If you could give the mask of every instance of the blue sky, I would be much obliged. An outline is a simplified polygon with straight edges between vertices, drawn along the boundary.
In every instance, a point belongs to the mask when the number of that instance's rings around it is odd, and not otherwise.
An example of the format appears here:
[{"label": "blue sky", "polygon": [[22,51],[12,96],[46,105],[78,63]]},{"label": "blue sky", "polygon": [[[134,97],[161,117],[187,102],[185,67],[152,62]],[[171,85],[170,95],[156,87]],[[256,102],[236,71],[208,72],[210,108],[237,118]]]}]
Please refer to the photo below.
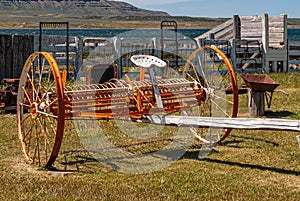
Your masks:
[{"label": "blue sky", "polygon": [[281,14],[287,14],[289,18],[300,18],[300,0],[121,0],[121,1],[130,3],[138,7],[146,9],[157,10],[161,10],[167,12],[172,15],[179,16],[207,17],[231,17],[234,15],[249,16],[256,15],[260,15],[266,12],[270,16],[277,16]]}]

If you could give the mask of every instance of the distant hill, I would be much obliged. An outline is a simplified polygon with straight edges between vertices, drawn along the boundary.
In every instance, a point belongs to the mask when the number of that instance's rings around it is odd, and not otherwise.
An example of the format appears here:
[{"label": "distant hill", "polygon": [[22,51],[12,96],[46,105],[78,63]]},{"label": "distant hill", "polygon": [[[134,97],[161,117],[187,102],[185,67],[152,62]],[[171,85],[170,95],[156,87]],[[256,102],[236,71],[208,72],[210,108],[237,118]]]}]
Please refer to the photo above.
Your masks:
[{"label": "distant hill", "polygon": [[[42,0],[29,1],[21,0],[0,0],[0,28],[37,28],[40,21],[68,21],[71,28],[160,28],[160,22],[164,20],[174,20],[178,22],[178,28],[212,28],[228,20],[228,18],[215,18],[199,17],[177,16],[171,16],[165,12],[142,9],[128,3],[118,1],[98,0],[56,0],[58,1]],[[288,20],[289,27],[294,28],[300,27],[300,19],[293,18]]]},{"label": "distant hill", "polygon": [[174,20],[181,23],[177,25],[182,28],[211,28],[225,21],[225,18],[200,18],[172,16],[165,12],[142,9],[128,3],[119,1],[97,0],[80,0],[50,1],[45,0],[25,1],[17,0],[7,1],[0,0],[0,28],[17,28],[21,27],[28,28],[34,28],[38,27],[40,21],[69,21],[70,27],[77,28],[160,28],[160,22],[164,20]]},{"label": "distant hill", "polygon": [[0,1],[0,10],[5,11],[12,11],[24,13],[41,14],[41,13],[58,14],[63,14],[67,16],[81,15],[96,16],[169,16],[169,14],[165,12],[147,10],[136,7],[128,3],[123,2],[119,1],[97,0],[69,0],[61,1],[63,0],[53,1],[48,0],[44,1],[27,1],[23,0],[19,1],[12,0],[10,1]]}]

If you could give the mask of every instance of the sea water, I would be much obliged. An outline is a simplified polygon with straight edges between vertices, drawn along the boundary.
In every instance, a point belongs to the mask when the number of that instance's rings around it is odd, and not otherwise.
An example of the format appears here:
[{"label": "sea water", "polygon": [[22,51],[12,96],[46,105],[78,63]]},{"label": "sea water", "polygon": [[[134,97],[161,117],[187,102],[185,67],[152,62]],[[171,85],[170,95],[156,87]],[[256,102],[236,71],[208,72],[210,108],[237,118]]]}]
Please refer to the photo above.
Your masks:
[{"label": "sea water", "polygon": [[[123,35],[127,33],[125,32],[131,32],[135,30],[133,29],[69,29],[69,35],[72,36],[95,37],[103,37],[107,38],[117,36],[121,34]],[[0,34],[30,34],[39,35],[41,30],[37,29],[25,28],[16,29],[18,28],[12,28],[10,29],[0,29]],[[188,38],[194,38],[208,31],[210,29],[178,29],[178,34],[179,32],[180,36],[184,36]],[[288,29],[288,39],[294,41],[300,41],[300,29],[293,28],[295,29]],[[62,29],[44,29],[41,34],[49,35],[66,35],[66,31]],[[143,32],[150,35],[154,32],[158,32],[161,30],[155,29],[140,29],[136,30],[140,33]]]},{"label": "sea water", "polygon": [[[117,36],[121,34],[126,34],[126,32],[131,32],[135,30],[133,29],[69,29],[69,35],[72,36],[95,37],[103,37],[107,38]],[[13,28],[11,29],[0,29],[0,34],[30,34],[39,35],[40,33],[39,29],[21,28],[19,29]],[[189,38],[194,38],[204,33],[210,29],[178,29],[178,33],[182,36],[188,37]],[[295,29],[288,29],[288,39],[294,41],[300,41],[300,29],[293,28]],[[62,29],[46,29],[44,30],[43,30],[42,34],[49,35],[66,35],[66,31]],[[150,35],[153,34],[150,32],[159,32],[159,30],[155,29],[139,29],[138,32],[143,32]]]},{"label": "sea water", "polygon": [[[69,29],[69,35],[72,36],[94,37],[103,37],[107,38],[117,36],[121,34],[126,36],[126,32],[132,32],[136,31],[136,33],[142,34],[145,38],[145,35],[153,36],[153,34],[157,34],[161,30],[157,29],[136,29],[138,30],[132,29]],[[13,28],[11,29],[0,29],[0,34],[30,34],[39,35],[41,30],[37,29],[33,29],[27,28],[19,29]],[[179,32],[180,36],[184,36],[189,38],[193,38],[199,36],[209,30],[207,29],[178,29],[178,34]],[[66,35],[66,31],[63,29],[44,29],[42,32],[43,35]]]}]

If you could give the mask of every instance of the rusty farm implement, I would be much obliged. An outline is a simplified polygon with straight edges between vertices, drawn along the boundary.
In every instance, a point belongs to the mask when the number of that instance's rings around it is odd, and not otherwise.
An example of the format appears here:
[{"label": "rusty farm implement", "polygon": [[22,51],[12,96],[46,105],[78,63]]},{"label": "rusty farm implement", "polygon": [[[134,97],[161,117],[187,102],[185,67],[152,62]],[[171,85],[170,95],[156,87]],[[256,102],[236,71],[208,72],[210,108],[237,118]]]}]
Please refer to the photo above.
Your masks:
[{"label": "rusty farm implement", "polygon": [[[164,61],[153,56],[145,55],[133,55],[130,60],[139,68],[138,76],[132,77],[126,75],[122,78],[112,78],[107,82],[99,84],[87,84],[80,82],[74,85],[67,84],[65,71],[61,72],[54,58],[46,52],[35,52],[26,60],[20,79],[17,101],[18,134],[23,154],[27,162],[37,164],[41,166],[51,166],[54,162],[59,153],[64,133],[65,120],[69,119],[74,120],[81,118],[92,118],[98,120],[111,120],[118,119],[126,121],[143,122],[156,124],[182,126],[188,127],[191,134],[206,143],[216,143],[225,139],[233,128],[244,129],[279,129],[300,131],[299,122],[285,121],[281,120],[279,126],[278,121],[266,120],[257,121],[253,119],[243,118],[237,118],[238,106],[238,87],[234,71],[227,57],[218,48],[206,46],[198,49],[187,58],[184,66],[179,73],[174,73]],[[204,134],[210,129],[214,129],[213,136]]]}]

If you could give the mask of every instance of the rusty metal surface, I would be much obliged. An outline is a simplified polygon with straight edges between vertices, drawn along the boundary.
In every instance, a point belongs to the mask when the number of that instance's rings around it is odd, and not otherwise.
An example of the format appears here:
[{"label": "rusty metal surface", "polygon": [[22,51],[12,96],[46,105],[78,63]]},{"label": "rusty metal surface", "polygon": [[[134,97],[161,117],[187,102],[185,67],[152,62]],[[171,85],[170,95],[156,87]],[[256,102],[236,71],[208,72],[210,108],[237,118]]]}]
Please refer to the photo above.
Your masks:
[{"label": "rusty metal surface", "polygon": [[241,74],[241,76],[245,82],[246,85],[253,91],[259,91],[263,92],[267,91],[271,92],[275,90],[280,84],[272,79],[268,76],[266,75],[248,74]]},{"label": "rusty metal surface", "polygon": [[[65,117],[69,118],[81,116],[87,116],[102,119],[109,119],[128,115],[134,119],[140,119],[144,115],[149,113],[154,110],[156,103],[154,96],[152,85],[150,80],[136,81],[118,80],[114,79],[108,82],[102,84],[84,85],[76,85],[72,87],[66,87],[64,92],[65,96],[65,106],[66,110]],[[180,111],[201,104],[206,98],[206,94],[203,89],[195,88],[194,83],[185,79],[176,78],[167,80],[157,79],[158,87],[165,112],[170,113]]]},{"label": "rusty metal surface", "polygon": [[2,84],[2,89],[0,89],[0,110],[8,111],[12,111],[16,109],[17,94],[19,81],[21,79],[15,78],[8,78],[10,79],[4,78],[2,81],[1,86]]}]

